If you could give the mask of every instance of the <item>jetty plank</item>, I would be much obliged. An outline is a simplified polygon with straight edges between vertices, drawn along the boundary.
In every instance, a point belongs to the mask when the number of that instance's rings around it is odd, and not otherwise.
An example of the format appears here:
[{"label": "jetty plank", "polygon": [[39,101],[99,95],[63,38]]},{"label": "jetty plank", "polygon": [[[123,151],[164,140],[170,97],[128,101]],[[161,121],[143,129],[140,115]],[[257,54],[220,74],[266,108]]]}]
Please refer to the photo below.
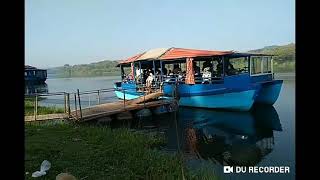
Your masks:
[{"label": "jetty plank", "polygon": [[25,116],[25,121],[41,121],[56,119],[64,119],[68,118],[68,115],[64,113],[60,113],[58,114],[51,114],[37,115],[37,119],[35,120],[34,115],[29,116]]},{"label": "jetty plank", "polygon": [[[165,99],[158,100],[159,97],[163,96],[163,92],[155,92],[133,100],[129,100],[125,101],[121,100],[115,102],[100,104],[86,108],[75,110],[69,113],[49,114],[41,115],[37,115],[37,121],[41,121],[57,119],[68,119],[70,114],[71,119],[82,122],[86,121],[95,120],[102,120],[110,121],[110,116],[108,120],[108,116],[117,115],[117,119],[122,119],[129,118],[130,113],[132,117],[131,111],[135,110],[139,110],[145,108],[149,108],[158,107],[164,105],[170,105],[174,101]],[[34,115],[30,116],[25,116],[25,121],[35,121]],[[80,112],[82,112],[82,118],[80,118]]]},{"label": "jetty plank", "polygon": [[82,109],[82,119],[79,118],[80,110],[75,111],[71,112],[71,116],[76,120],[80,120],[81,122],[86,121],[88,121],[116,114],[125,113],[133,110],[137,110],[145,108],[157,107],[158,106],[172,104],[172,100],[162,100],[156,99],[162,96],[164,94],[161,92],[155,92],[139,98],[133,100],[123,101],[123,100],[115,102],[102,104],[93,106],[91,107]]}]

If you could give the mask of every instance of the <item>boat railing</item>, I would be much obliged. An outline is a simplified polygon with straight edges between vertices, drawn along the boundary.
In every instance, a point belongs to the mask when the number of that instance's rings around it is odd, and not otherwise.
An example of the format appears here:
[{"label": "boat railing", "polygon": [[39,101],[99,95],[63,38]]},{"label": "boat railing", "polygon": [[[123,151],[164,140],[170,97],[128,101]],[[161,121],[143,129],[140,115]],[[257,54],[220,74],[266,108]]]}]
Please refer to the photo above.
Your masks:
[{"label": "boat railing", "polygon": [[[151,88],[154,89],[160,89],[163,83],[173,84],[176,83],[184,84],[185,82],[185,75],[177,74],[173,74],[175,75],[155,75],[153,80]],[[198,84],[210,84],[219,83],[223,82],[223,78],[221,76],[219,77],[215,75],[216,76],[212,76],[204,77],[203,74],[200,74],[195,76],[195,83]],[[138,79],[140,80],[132,81],[123,81],[123,83],[132,83],[136,84],[136,87],[131,89],[139,89],[140,89],[141,92],[145,90],[141,90],[147,88],[146,85],[146,80],[142,79]],[[122,86],[118,86],[120,87],[117,87],[120,91],[121,87]],[[131,90],[130,89],[126,89],[129,90]]]},{"label": "boat railing", "polygon": [[[202,75],[200,76],[195,76],[195,82],[198,83],[214,83],[223,81],[222,77],[202,77]],[[168,83],[174,83],[176,82],[181,83],[185,83],[185,76],[178,75],[174,76],[175,75],[164,78],[163,82]]]}]

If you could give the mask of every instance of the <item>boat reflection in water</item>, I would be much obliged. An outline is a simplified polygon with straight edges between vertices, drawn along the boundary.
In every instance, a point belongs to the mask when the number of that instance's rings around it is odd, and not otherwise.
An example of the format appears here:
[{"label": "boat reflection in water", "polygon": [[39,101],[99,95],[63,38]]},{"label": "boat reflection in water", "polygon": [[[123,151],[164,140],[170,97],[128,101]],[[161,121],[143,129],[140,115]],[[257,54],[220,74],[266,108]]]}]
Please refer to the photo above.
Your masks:
[{"label": "boat reflection in water", "polygon": [[217,111],[206,109],[190,108],[180,107],[177,113],[177,121],[173,123],[167,131],[168,143],[166,147],[167,150],[177,150],[178,148],[190,157],[196,157],[202,159],[216,161],[222,165],[253,166],[260,162],[264,156],[268,154],[273,150],[274,140],[273,131],[282,131],[282,129],[278,115],[273,106],[261,105],[255,105],[251,111],[247,112],[235,112]]},{"label": "boat reflection in water", "polygon": [[40,84],[36,84],[26,83],[25,86],[25,95],[31,95],[37,93],[48,93],[48,85],[45,83]]}]

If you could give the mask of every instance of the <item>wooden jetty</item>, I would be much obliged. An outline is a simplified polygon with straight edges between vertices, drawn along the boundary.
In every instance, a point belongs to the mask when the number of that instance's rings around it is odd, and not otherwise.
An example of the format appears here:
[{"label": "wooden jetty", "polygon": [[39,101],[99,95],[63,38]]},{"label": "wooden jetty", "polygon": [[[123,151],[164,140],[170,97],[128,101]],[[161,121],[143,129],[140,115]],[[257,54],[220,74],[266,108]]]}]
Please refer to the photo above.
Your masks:
[{"label": "wooden jetty", "polygon": [[25,118],[24,118],[26,122],[41,121],[49,120],[60,119],[67,119],[68,117],[68,115],[64,113],[58,113],[56,114],[51,114],[37,115],[36,117],[33,115],[29,116],[25,116]]},{"label": "wooden jetty", "polygon": [[133,100],[129,100],[125,101],[125,100],[109,103],[102,104],[82,109],[81,110],[79,109],[71,112],[71,117],[75,120],[80,122],[84,122],[94,120],[99,120],[103,119],[107,121],[111,120],[111,115],[116,115],[117,119],[126,118],[122,116],[132,116],[131,112],[136,110],[140,110],[146,108],[153,108],[162,106],[166,106],[174,104],[175,102],[174,100],[162,99],[157,99],[162,96],[163,96],[163,92],[156,92],[149,94]]}]

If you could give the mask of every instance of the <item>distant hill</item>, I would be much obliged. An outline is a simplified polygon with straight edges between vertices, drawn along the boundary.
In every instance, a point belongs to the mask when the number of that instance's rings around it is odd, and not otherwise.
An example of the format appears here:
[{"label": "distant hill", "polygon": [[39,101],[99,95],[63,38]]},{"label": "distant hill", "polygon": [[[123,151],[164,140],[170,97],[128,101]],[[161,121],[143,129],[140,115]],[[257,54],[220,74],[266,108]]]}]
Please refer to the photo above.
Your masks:
[{"label": "distant hill", "polygon": [[248,51],[251,52],[256,53],[273,54],[277,56],[274,59],[274,60],[280,62],[278,63],[289,61],[295,61],[295,44],[293,43],[290,44],[282,46],[267,46],[261,49],[259,49]]},{"label": "distant hill", "polygon": [[[71,66],[67,64],[63,66],[48,69],[48,77],[84,77],[105,76],[111,76],[116,75],[114,76],[120,75],[120,69],[116,67],[119,61],[104,60],[99,62],[87,64],[75,65]],[[295,72],[295,44],[291,42],[291,44],[280,46],[275,45],[271,46],[267,46],[263,48],[247,51],[253,53],[258,53],[271,54],[276,55],[274,58],[274,72]]]},{"label": "distant hill", "polygon": [[274,72],[294,72],[295,70],[295,44],[293,43],[290,44],[281,46],[272,45],[274,46],[267,46],[263,48],[249,51],[248,52],[256,53],[271,54],[275,55],[274,60]]},{"label": "distant hill", "polygon": [[117,65],[119,61],[104,60],[99,62],[87,64],[75,65],[71,66],[67,64],[63,66],[48,69],[48,77],[88,77],[101,76],[105,76],[120,75],[120,70],[115,66]]}]

